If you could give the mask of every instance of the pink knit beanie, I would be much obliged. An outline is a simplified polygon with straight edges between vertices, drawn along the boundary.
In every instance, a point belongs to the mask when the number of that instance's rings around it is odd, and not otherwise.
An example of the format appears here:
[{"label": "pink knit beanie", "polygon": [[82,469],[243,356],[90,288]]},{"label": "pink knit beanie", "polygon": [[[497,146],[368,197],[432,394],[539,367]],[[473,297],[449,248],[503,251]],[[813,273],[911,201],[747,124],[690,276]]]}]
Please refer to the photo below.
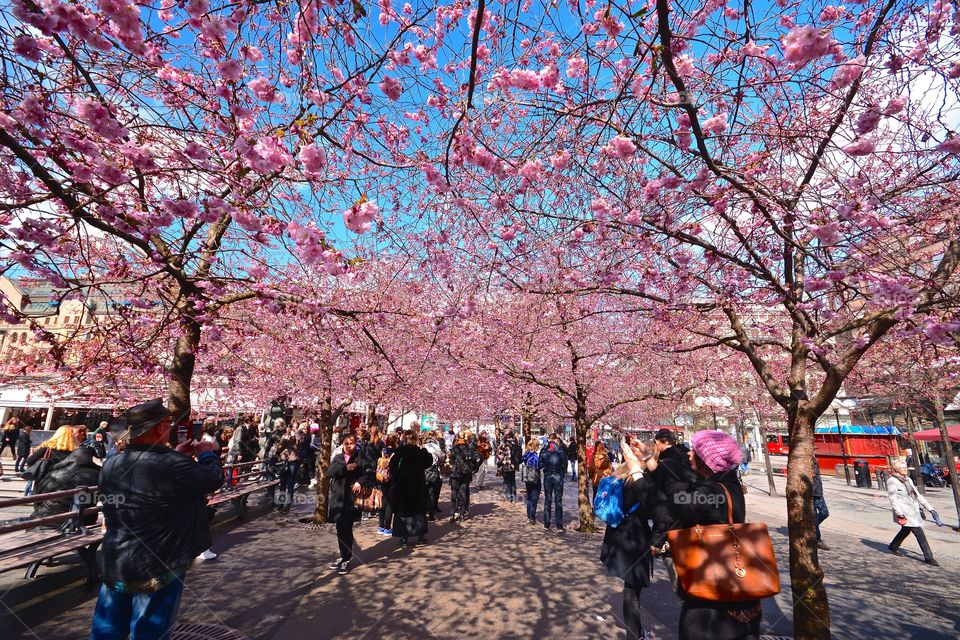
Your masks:
[{"label": "pink knit beanie", "polygon": [[719,431],[705,430],[693,434],[691,441],[693,452],[716,474],[733,468],[740,464],[742,457],[741,450],[734,438],[727,434]]}]

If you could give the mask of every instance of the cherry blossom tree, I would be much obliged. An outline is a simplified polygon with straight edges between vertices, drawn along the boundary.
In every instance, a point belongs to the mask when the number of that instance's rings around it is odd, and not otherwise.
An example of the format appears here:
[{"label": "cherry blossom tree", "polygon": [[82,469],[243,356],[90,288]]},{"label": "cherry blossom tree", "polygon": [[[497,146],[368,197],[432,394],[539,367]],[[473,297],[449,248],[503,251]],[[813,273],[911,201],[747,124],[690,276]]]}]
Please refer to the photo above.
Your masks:
[{"label": "cherry blossom tree", "polygon": [[[605,419],[613,419],[633,405],[655,399],[681,397],[693,386],[670,367],[663,352],[657,353],[655,323],[613,307],[604,306],[602,298],[589,296],[545,297],[527,293],[506,293],[490,296],[458,324],[449,346],[451,358],[461,367],[508,378],[521,391],[518,400],[529,407],[540,399],[556,416],[572,419],[580,466],[586,468],[587,439],[590,429]],[[578,483],[579,531],[596,531],[587,474],[580,474]]]},{"label": "cherry blossom tree", "polygon": [[[271,299],[271,272],[288,264],[320,264],[332,273],[345,271],[345,260],[327,236],[329,222],[338,218],[352,234],[366,234],[381,217],[373,193],[389,197],[391,175],[405,171],[402,150],[411,132],[388,117],[406,82],[412,94],[427,83],[409,60],[412,38],[437,48],[449,27],[433,6],[395,10],[385,3],[377,17],[369,17],[361,5],[313,2],[275,4],[164,0],[158,3],[14,0],[0,22],[0,49],[4,71],[0,83],[0,248],[8,259],[4,272],[28,273],[45,278],[71,295],[91,289],[121,305],[149,310],[156,329],[139,334],[124,351],[166,350],[159,369],[145,371],[167,381],[170,408],[177,416],[189,412],[190,386],[204,329],[231,304],[256,298]],[[103,315],[106,337],[123,334],[128,323],[122,314]]]},{"label": "cherry blossom tree", "polygon": [[[948,434],[944,410],[957,394],[960,387],[960,342],[932,342],[915,327],[899,327],[895,339],[883,344],[867,357],[864,368],[852,377],[850,386],[853,393],[875,394],[928,420],[940,432],[957,514],[960,519],[960,489],[955,458]],[[916,444],[912,440],[913,425],[908,425],[909,436],[916,456]]]},{"label": "cherry blossom tree", "polygon": [[[453,238],[464,224],[488,239],[487,263],[493,272],[507,274],[535,248],[585,256],[583,267],[567,284],[572,291],[597,290],[667,306],[687,305],[717,320],[702,346],[726,346],[742,353],[787,419],[792,442],[787,491],[796,637],[821,638],[829,635],[829,609],[814,541],[811,488],[814,425],[865,353],[899,322],[944,308],[955,293],[960,247],[957,230],[957,81],[956,19],[941,2],[843,6],[785,0],[765,7],[658,1],[637,10],[598,6],[592,15],[560,7],[513,17],[486,15],[475,23],[477,65],[468,88],[482,87],[482,99],[456,121],[444,160],[424,170],[435,194],[457,208],[437,208],[435,223]],[[952,323],[933,316],[924,330],[939,336],[957,329]],[[616,247],[625,255],[620,264],[596,258]],[[526,37],[519,46],[505,36],[513,31]]]}]

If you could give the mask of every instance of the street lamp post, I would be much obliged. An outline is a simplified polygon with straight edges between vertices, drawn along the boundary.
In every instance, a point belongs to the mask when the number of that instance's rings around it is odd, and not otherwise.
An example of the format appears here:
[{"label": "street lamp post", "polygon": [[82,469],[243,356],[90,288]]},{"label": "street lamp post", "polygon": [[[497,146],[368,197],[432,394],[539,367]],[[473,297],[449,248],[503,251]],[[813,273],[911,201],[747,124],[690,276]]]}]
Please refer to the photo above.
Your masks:
[{"label": "street lamp post", "polygon": [[841,455],[844,468],[845,477],[847,485],[851,486],[851,479],[847,462],[847,457],[846,450],[839,417],[839,409],[835,407],[834,410],[839,440],[840,438]]}]

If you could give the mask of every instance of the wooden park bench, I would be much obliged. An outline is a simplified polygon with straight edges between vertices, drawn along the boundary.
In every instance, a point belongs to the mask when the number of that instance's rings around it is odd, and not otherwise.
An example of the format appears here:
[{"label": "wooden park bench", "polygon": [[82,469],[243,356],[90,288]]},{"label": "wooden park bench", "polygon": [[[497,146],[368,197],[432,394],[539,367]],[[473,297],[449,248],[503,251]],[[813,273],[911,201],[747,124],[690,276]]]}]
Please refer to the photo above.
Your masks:
[{"label": "wooden park bench", "polygon": [[212,507],[229,502],[235,506],[238,520],[242,520],[246,511],[246,504],[250,495],[261,490],[268,490],[279,485],[279,478],[269,478],[264,468],[264,463],[261,459],[250,462],[224,465],[225,482],[222,488],[210,497],[207,505]]},{"label": "wooden park bench", "polygon": [[[101,523],[90,526],[83,525],[85,517],[101,511],[102,507],[96,503],[86,504],[76,496],[97,493],[97,487],[79,487],[68,490],[0,500],[0,509],[32,504],[51,499],[72,496],[76,498],[68,513],[0,525],[0,573],[26,567],[25,579],[34,579],[41,564],[51,564],[56,557],[76,552],[84,564],[88,583],[100,579],[96,559],[96,550],[104,539]],[[225,481],[223,487],[208,499],[209,507],[229,502],[236,507],[238,520],[244,518],[248,496],[260,490],[266,490],[279,484],[279,479],[268,478],[261,460],[224,466]]]},{"label": "wooden park bench", "polygon": [[87,505],[76,497],[89,493],[96,495],[97,487],[79,487],[75,489],[0,500],[0,509],[35,503],[51,499],[71,496],[75,499],[70,511],[66,513],[12,523],[0,526],[0,573],[26,567],[25,578],[33,579],[42,564],[50,564],[57,556],[77,552],[85,568],[88,582],[95,582],[99,576],[95,555],[97,548],[103,540],[103,534],[99,523],[89,526],[83,524],[85,517],[102,510],[98,504]]}]

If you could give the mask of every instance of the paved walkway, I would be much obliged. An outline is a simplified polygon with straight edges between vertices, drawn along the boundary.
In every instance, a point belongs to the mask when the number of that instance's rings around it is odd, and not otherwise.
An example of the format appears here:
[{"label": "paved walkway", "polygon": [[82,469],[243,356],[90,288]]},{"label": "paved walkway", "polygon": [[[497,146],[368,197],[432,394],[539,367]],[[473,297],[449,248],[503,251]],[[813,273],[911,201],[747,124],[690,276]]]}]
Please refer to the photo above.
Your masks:
[{"label": "paved walkway", "polygon": [[[256,640],[291,640],[325,638],[622,638],[620,581],[607,575],[598,561],[601,535],[559,534],[526,524],[522,503],[504,503],[489,489],[474,496],[472,517],[462,524],[443,523],[431,527],[429,545],[400,550],[398,540],[376,537],[374,520],[358,525],[356,568],[343,578],[325,568],[337,555],[333,533],[301,528],[296,517],[311,511],[307,492],[299,514],[276,515],[264,506],[251,508],[247,522],[236,523],[225,508],[213,535],[219,559],[197,565],[189,574],[180,621],[225,626]],[[847,527],[848,516],[835,513],[828,534],[833,550],[822,555],[833,614],[835,638],[883,638],[950,639],[960,636],[960,594],[951,586],[960,564],[955,541],[938,540],[932,543],[944,566],[938,569],[923,565],[916,553],[900,559],[881,552],[894,527]],[[87,635],[96,589],[84,585],[78,565],[43,568],[32,584],[11,573],[0,575],[0,638],[79,639]],[[764,633],[790,635],[791,619],[783,498],[771,498],[755,488],[747,496],[751,519],[768,521],[780,561],[784,592],[764,603]],[[656,639],[674,638],[679,607],[661,565],[657,565],[653,586],[644,592],[645,622]],[[568,482],[565,489],[566,521],[575,520],[575,485]],[[767,479],[755,473],[750,481],[765,488]]]}]

